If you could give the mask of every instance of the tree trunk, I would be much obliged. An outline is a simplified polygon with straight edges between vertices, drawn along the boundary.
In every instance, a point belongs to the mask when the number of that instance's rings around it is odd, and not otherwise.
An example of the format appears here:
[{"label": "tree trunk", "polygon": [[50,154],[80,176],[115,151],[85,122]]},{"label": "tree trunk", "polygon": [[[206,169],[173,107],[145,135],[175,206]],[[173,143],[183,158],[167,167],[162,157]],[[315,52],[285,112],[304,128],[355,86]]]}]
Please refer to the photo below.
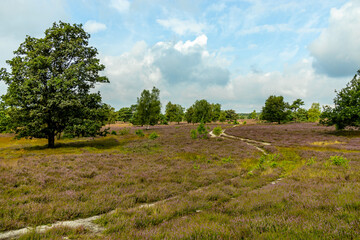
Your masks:
[{"label": "tree trunk", "polygon": [[49,134],[48,137],[48,148],[54,148],[55,144],[55,135],[53,132]]}]

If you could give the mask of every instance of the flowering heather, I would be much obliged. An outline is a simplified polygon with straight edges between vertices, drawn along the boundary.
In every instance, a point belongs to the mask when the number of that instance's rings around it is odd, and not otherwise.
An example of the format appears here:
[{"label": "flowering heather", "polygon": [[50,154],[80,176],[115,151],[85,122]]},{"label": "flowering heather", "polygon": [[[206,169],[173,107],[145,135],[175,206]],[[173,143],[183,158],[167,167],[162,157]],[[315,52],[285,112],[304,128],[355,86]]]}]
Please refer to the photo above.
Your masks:
[{"label": "flowering heather", "polygon": [[[148,130],[144,128],[127,127],[126,134],[99,138],[60,140],[56,149],[47,149],[41,146],[47,144],[34,140],[10,140],[10,136],[4,136],[0,140],[7,144],[0,148],[0,231],[17,228],[91,216],[117,209],[114,213],[106,215],[95,221],[106,229],[101,236],[79,229],[59,229],[39,235],[31,234],[23,238],[60,239],[67,238],[92,239],[357,239],[360,233],[360,183],[359,133],[355,132],[337,132],[332,128],[302,123],[282,125],[240,125],[234,128],[226,123],[220,126],[230,135],[271,143],[263,147],[269,155],[265,156],[254,147],[238,139],[222,139],[218,138],[192,139],[189,132],[198,125],[155,126]],[[346,165],[334,164],[334,159],[346,159]],[[142,129],[146,136],[140,137],[135,134],[136,129]],[[147,137],[155,130],[159,137],[152,140]],[[124,128],[115,125],[117,133]],[[211,129],[219,125],[207,125]]]}]

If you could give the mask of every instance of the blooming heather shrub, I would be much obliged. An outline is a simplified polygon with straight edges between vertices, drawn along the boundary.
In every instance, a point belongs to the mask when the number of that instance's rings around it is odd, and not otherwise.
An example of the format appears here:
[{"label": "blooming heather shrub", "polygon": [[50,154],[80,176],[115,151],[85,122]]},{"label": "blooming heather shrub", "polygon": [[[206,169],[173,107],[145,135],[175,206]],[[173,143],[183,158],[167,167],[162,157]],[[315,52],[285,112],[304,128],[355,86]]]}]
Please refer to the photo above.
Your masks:
[{"label": "blooming heather shrub", "polygon": [[155,132],[153,132],[149,135],[149,139],[154,140],[160,136]]},{"label": "blooming heather shrub", "polygon": [[331,163],[332,164],[338,166],[342,166],[346,168],[348,168],[348,164],[349,160],[344,157],[335,155],[336,156],[330,156],[329,160]]},{"label": "blooming heather shrub", "polygon": [[217,136],[218,136],[222,133],[222,129],[219,125],[217,128],[216,126],[213,130],[213,133]]},{"label": "blooming heather shrub", "polygon": [[138,136],[143,137],[144,135],[143,131],[140,129],[139,129],[135,131],[135,134]]}]

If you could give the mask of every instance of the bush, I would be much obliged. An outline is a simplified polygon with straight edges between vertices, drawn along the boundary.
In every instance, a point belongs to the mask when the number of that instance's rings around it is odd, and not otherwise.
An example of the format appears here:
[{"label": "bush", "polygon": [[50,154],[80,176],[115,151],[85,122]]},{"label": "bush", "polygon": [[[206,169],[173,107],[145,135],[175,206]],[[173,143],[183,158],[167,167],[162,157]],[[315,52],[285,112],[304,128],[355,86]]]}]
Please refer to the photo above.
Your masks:
[{"label": "bush", "polygon": [[117,135],[116,131],[112,130],[111,133],[111,135]]},{"label": "bush", "polygon": [[344,157],[340,156],[336,156],[338,155],[334,156],[331,156],[329,159],[330,163],[337,166],[345,166],[343,167],[348,168],[348,164],[349,160]]},{"label": "bush", "polygon": [[212,134],[215,134],[217,136],[221,135],[222,131],[222,129],[219,125],[218,127],[215,127],[212,132],[214,133]]},{"label": "bush", "polygon": [[125,129],[120,129],[119,132],[120,135],[125,135],[129,134],[130,130],[127,128],[123,128]]},{"label": "bush", "polygon": [[138,136],[143,137],[144,135],[143,131],[140,129],[139,129],[135,131],[135,134]]},{"label": "bush", "polygon": [[248,123],[245,121],[244,120],[243,125],[246,125]]},{"label": "bush", "polygon": [[197,131],[194,129],[190,131],[190,135],[192,139],[196,139],[197,137]]},{"label": "bush", "polygon": [[230,156],[226,158],[225,157],[221,159],[222,163],[231,163],[232,161],[231,156]]},{"label": "bush", "polygon": [[153,132],[149,135],[149,139],[154,140],[160,136],[155,132]]}]

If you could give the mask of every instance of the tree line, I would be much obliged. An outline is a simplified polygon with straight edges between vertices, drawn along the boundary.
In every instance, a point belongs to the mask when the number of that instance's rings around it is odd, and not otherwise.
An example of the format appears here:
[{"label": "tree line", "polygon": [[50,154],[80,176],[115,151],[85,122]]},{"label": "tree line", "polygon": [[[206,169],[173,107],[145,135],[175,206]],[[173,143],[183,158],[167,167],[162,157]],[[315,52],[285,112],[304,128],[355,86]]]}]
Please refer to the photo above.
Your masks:
[{"label": "tree line", "polygon": [[[181,105],[168,102],[165,110],[165,114],[161,114],[160,90],[155,87],[150,91],[144,90],[134,105],[121,109],[117,112],[110,105],[103,103],[99,92],[90,92],[99,83],[109,83],[108,77],[100,75],[105,68],[97,57],[97,49],[88,45],[90,36],[85,32],[81,24],[68,24],[60,21],[45,31],[45,35],[42,39],[27,36],[25,40],[14,53],[14,57],[7,62],[11,69],[0,68],[0,80],[5,82],[8,86],[6,94],[1,97],[0,106],[0,132],[13,130],[18,138],[25,137],[47,138],[49,147],[54,147],[56,136],[66,135],[70,137],[81,136],[93,136],[106,134],[106,129],[102,128],[105,124],[114,122],[118,120],[129,121],[136,125],[154,125],[160,123],[187,121],[189,123],[206,123],[216,121],[236,121],[240,116],[233,110],[221,110],[221,105],[217,103],[209,103],[206,99],[198,100],[186,110]],[[282,96],[271,96],[267,99],[260,115],[254,111],[248,117],[253,118],[259,118],[266,121],[282,123],[288,121],[316,121],[320,119],[321,123],[327,125],[335,125],[337,129],[343,129],[348,126],[360,128],[360,70],[346,87],[339,92],[334,100],[335,107],[325,106],[321,114],[319,103],[314,103],[308,111],[303,108],[304,102],[300,99],[295,100],[292,104],[286,103]]]}]

